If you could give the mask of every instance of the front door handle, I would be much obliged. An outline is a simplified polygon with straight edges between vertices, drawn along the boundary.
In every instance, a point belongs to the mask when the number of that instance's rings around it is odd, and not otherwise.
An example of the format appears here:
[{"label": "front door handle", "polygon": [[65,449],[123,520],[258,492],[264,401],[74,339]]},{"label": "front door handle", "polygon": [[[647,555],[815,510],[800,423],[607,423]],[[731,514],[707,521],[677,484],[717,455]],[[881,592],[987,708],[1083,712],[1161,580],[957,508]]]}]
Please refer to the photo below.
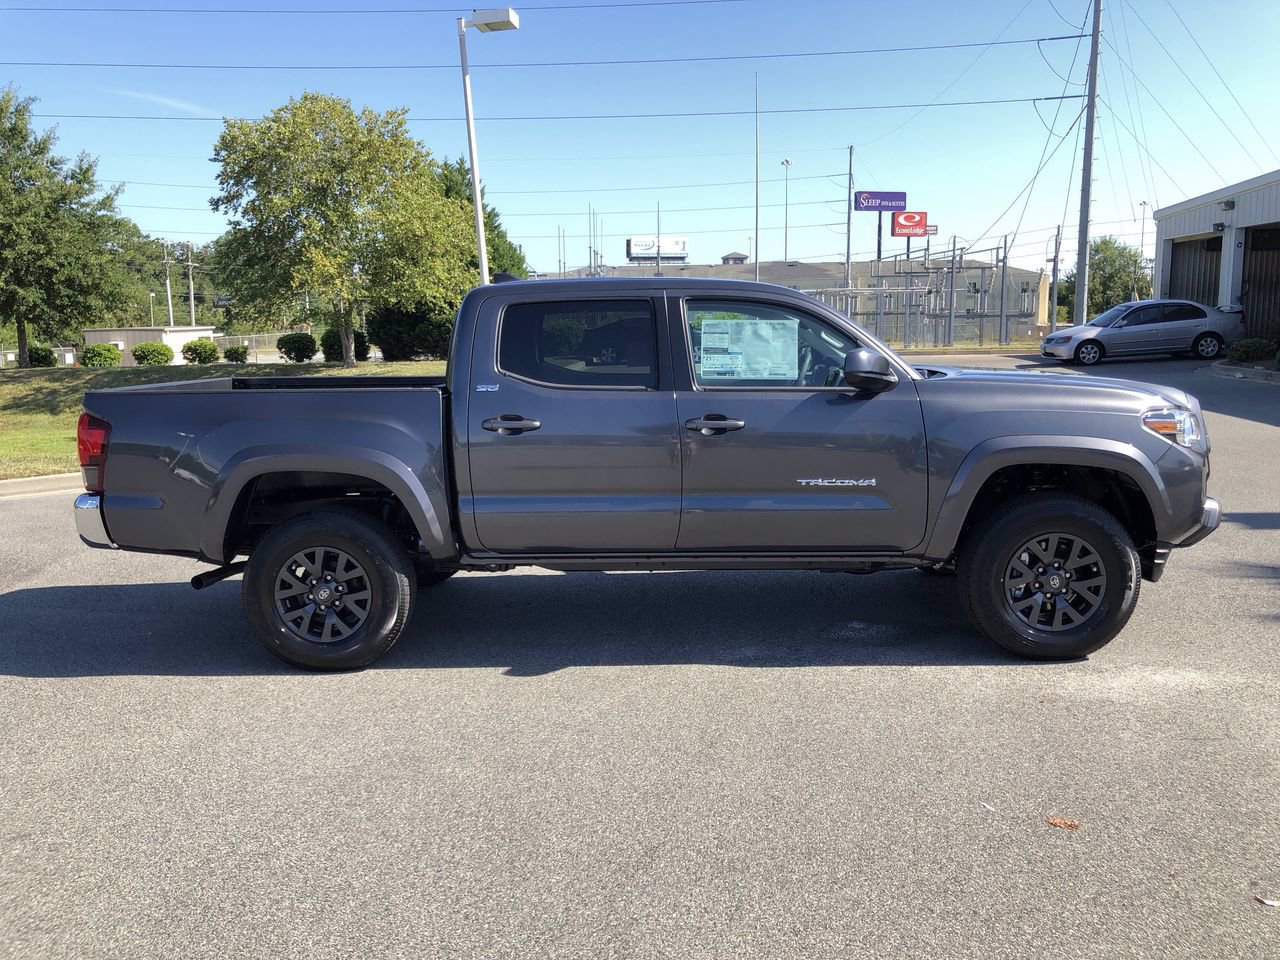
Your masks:
[{"label": "front door handle", "polygon": [[703,417],[690,419],[685,422],[686,429],[699,432],[704,436],[710,437],[720,435],[728,431],[743,429],[746,425],[745,421],[731,418],[718,414],[708,414]]},{"label": "front door handle", "polygon": [[542,423],[538,420],[526,418],[518,414],[504,414],[499,417],[482,420],[483,429],[505,436],[514,436],[525,432],[539,429]]}]

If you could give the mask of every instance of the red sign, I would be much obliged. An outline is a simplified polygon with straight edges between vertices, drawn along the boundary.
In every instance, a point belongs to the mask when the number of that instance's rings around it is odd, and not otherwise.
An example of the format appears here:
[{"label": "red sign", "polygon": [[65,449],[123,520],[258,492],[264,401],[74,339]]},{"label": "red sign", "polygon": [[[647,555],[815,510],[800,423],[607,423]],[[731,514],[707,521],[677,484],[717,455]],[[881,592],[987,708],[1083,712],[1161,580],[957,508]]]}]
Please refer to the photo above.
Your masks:
[{"label": "red sign", "polygon": [[927,212],[900,211],[892,214],[891,235],[895,237],[922,237],[928,234]]}]

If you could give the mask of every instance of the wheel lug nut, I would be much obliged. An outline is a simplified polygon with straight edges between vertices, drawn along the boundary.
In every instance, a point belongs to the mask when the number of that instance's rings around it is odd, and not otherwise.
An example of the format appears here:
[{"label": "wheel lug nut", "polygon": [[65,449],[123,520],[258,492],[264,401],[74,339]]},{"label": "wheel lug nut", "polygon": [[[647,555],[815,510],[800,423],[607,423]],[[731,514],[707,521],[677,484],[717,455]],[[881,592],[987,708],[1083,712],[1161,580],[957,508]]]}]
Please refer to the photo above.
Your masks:
[{"label": "wheel lug nut", "polygon": [[1037,590],[1041,590],[1042,584],[1037,581],[1032,584],[1033,589]]},{"label": "wheel lug nut", "polygon": [[346,589],[345,585],[339,584],[336,588],[338,593],[344,593]]},{"label": "wheel lug nut", "polygon": [[306,595],[306,599],[310,601],[314,599],[314,597],[312,593],[308,592]]},{"label": "wheel lug nut", "polygon": [[334,577],[330,574],[326,574],[325,576],[325,580],[328,581],[332,581]]},{"label": "wheel lug nut", "polygon": [[313,578],[309,580],[310,585],[315,586],[318,582],[318,580],[314,578]]}]

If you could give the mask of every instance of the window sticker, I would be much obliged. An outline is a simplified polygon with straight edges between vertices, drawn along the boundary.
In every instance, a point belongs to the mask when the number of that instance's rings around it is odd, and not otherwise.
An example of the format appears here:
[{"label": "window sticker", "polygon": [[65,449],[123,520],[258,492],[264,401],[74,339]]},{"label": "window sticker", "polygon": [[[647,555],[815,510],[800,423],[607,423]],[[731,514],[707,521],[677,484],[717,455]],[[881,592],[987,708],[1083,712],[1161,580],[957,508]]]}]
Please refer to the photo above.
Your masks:
[{"label": "window sticker", "polygon": [[799,323],[797,318],[767,319],[750,316],[737,316],[730,318],[704,318],[701,325],[701,361],[698,373],[705,380],[727,380],[734,379],[796,381],[799,375],[798,353]]}]

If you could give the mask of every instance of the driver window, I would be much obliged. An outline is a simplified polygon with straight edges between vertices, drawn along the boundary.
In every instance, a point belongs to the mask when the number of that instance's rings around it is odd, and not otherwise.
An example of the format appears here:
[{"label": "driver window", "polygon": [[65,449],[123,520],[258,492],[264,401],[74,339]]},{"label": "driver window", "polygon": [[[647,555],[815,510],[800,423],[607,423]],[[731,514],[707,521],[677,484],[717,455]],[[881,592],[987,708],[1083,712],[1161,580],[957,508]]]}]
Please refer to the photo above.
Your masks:
[{"label": "driver window", "polygon": [[831,326],[807,314],[772,305],[735,301],[687,300],[686,311],[696,382],[703,387],[729,386],[766,388],[831,387],[841,383],[845,354],[859,346],[855,340]]},{"label": "driver window", "polygon": [[1140,307],[1129,312],[1125,317],[1127,328],[1159,322],[1161,309],[1159,305]]}]

